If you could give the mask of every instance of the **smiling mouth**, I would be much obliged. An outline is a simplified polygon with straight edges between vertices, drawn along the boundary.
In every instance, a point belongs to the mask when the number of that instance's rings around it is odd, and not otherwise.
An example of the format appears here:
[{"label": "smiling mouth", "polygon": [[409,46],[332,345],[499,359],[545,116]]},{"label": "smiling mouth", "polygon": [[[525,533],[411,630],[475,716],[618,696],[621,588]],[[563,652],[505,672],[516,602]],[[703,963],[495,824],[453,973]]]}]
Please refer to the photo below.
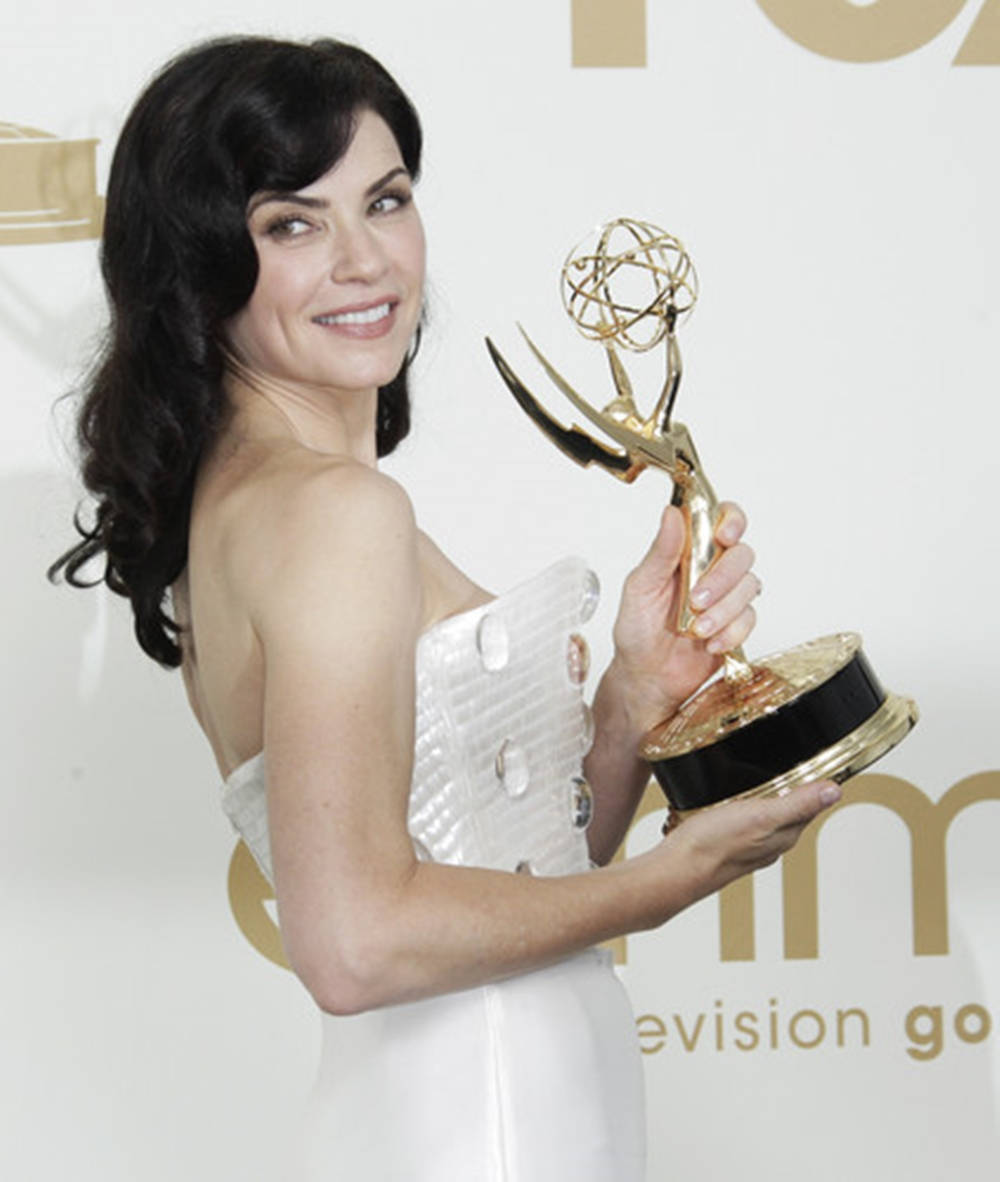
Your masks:
[{"label": "smiling mouth", "polygon": [[313,319],[315,323],[323,325],[371,325],[383,320],[390,315],[393,305],[391,301],[386,301],[368,308],[318,316]]}]

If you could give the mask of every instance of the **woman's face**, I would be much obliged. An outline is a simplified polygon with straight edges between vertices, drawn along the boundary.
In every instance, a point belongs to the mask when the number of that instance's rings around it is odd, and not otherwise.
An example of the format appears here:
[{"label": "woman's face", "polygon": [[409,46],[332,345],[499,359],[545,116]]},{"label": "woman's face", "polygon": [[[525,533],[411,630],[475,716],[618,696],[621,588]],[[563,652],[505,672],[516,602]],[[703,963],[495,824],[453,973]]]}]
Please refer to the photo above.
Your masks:
[{"label": "woman's face", "polygon": [[250,302],[228,322],[228,342],[238,358],[253,370],[283,380],[346,392],[371,390],[390,382],[399,372],[417,325],[421,309],[425,259],[423,228],[413,200],[411,180],[392,132],[379,116],[366,109],[359,113],[355,134],[345,154],[316,182],[294,193],[258,192],[248,205],[248,228],[258,254],[259,274]]}]

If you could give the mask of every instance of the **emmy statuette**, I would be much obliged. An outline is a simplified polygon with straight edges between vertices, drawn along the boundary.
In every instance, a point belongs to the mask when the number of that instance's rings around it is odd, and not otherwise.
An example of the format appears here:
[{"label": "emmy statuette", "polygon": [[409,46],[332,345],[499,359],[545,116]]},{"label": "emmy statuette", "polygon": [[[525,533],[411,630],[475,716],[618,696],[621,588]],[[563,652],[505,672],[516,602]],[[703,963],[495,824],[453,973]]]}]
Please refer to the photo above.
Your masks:
[{"label": "emmy statuette", "polygon": [[[561,450],[582,466],[595,464],[628,484],[648,467],[665,471],[673,482],[672,503],[681,509],[687,528],[687,543],[681,565],[677,631],[689,634],[694,621],[689,594],[716,557],[717,499],[703,469],[688,429],[672,417],[682,371],[676,327],[698,300],[698,280],[692,263],[680,240],[649,223],[621,217],[605,225],[569,256],[561,272],[563,306],[585,338],[604,346],[615,394],[601,411],[573,390],[521,328],[525,341],[547,376],[576,409],[619,447],[606,446],[576,426],[564,427],[539,404],[489,338],[486,343],[498,372],[524,411]],[[842,782],[864,769],[901,741],[918,719],[915,702],[884,691],[865,656],[857,633],[837,633],[749,663],[740,648],[725,654],[723,674],[700,689],[672,717],[647,732],[640,748],[664,791],[675,821],[692,811],[736,797],[779,794],[800,783],[824,777]],[[666,377],[651,415],[642,417],[618,348],[642,353],[664,344]]]}]

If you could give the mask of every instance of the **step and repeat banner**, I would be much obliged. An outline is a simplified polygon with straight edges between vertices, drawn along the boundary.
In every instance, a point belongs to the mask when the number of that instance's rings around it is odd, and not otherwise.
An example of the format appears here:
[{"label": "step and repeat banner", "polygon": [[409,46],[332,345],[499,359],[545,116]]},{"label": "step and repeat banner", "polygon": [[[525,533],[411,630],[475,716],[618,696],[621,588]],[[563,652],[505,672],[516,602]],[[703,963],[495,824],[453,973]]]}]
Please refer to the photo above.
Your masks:
[{"label": "step and repeat banner", "polygon": [[[6,954],[0,987],[0,1170],[19,1179],[281,1178],[281,1142],[312,1082],[319,1025],[312,1003],[284,964],[271,896],[219,812],[217,770],[186,711],[180,681],[140,656],[123,604],[104,592],[49,587],[43,569],[73,538],[72,393],[104,323],[96,254],[110,152],[131,100],[156,66],[190,42],[228,32],[344,37],[374,51],[408,89],[423,117],[428,146],[419,197],[429,239],[428,333],[417,365],[413,435],[386,466],[411,491],[422,526],[480,583],[501,591],[566,553],[585,554],[602,579],[604,599],[588,630],[596,671],[608,656],[618,586],[647,545],[671,486],[656,472],[629,487],[568,463],[528,423],[498,380],[481,342],[488,332],[536,394],[562,416],[563,407],[515,328],[518,321],[579,391],[601,406],[612,397],[606,364],[564,316],[557,283],[564,256],[599,223],[623,215],[655,222],[684,241],[701,278],[699,306],[679,330],[686,371],[677,406],[718,492],[745,505],[765,589],[750,654],[774,651],[838,630],[857,630],[886,685],[917,700],[922,718],[908,741],[861,778],[783,863],[696,906],[663,929],[614,944],[633,1001],[648,1083],[651,1179],[884,1180],[988,1182],[1000,1157],[1000,756],[996,722],[1000,573],[996,542],[1000,311],[1000,164],[994,144],[1000,85],[1000,0],[658,0],[332,5],[178,0],[166,9],[102,0],[84,7],[59,1],[0,14],[0,359],[5,410],[0,452],[5,579],[0,857]],[[626,843],[633,854],[657,841],[664,804],[651,789]],[[651,407],[662,382],[662,356],[629,359],[637,397]]]}]

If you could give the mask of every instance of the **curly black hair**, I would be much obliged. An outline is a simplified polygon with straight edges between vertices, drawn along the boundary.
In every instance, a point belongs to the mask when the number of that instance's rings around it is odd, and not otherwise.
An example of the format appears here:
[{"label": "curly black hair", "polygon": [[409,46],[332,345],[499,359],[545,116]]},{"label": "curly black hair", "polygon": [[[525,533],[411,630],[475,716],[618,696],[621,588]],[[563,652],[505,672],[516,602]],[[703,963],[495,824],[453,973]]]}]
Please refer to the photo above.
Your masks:
[{"label": "curly black hair", "polygon": [[[104,553],[103,582],[132,602],[136,638],[145,652],[167,668],[180,665],[179,627],[166,610],[168,589],[186,567],[191,500],[200,458],[216,436],[224,417],[225,322],[247,303],[255,287],[259,262],[245,222],[249,198],[260,190],[295,191],[317,181],[347,151],[359,111],[372,110],[390,126],[411,177],[418,176],[423,132],[412,104],[383,66],[360,48],[329,39],[300,43],[236,36],[200,44],[170,61],[140,95],[122,130],[111,166],[100,258],[111,318],[99,356],[86,382],[77,425],[82,481],[94,500],[87,521],[81,508],[73,519],[81,540],[53,563],[47,574],[80,587],[93,585],[83,568]],[[390,453],[410,429],[406,364],[396,378],[378,391],[376,442],[379,456]]]}]

